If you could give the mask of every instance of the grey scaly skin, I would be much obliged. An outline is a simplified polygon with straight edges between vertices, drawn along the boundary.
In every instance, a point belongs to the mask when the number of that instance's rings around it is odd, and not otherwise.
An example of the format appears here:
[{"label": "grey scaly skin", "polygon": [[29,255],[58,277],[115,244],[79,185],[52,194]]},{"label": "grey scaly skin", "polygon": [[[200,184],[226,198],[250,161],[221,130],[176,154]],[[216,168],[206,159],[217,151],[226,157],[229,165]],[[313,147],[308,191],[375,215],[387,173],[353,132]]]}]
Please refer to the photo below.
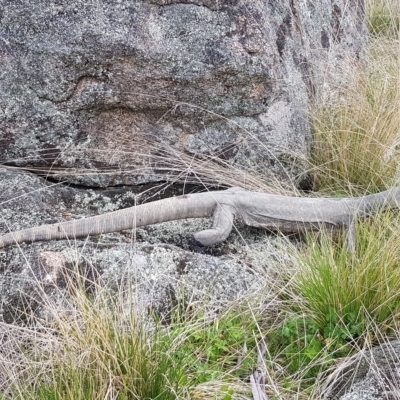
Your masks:
[{"label": "grey scaly skin", "polygon": [[400,186],[377,194],[353,198],[308,198],[277,195],[246,191],[240,188],[232,188],[227,190],[184,195],[165,199],[91,217],[35,227],[8,233],[0,237],[0,248],[24,242],[28,243],[61,239],[72,239],[113,232],[180,219],[207,217],[213,216],[213,228],[196,233],[193,238],[199,245],[208,246],[224,241],[230,233],[235,219],[247,225],[287,233],[315,230],[323,228],[331,230],[346,229],[346,243],[349,250],[354,251],[356,243],[355,220],[370,215],[378,210],[397,207],[400,202]]}]

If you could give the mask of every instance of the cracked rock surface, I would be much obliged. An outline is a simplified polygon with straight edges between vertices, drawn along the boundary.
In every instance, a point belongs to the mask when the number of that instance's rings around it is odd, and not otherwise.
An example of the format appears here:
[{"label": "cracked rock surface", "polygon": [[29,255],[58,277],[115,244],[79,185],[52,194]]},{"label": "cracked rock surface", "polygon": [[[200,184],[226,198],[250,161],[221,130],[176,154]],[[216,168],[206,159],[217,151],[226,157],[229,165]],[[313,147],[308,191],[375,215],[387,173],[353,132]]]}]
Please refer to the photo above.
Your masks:
[{"label": "cracked rock surface", "polygon": [[[346,82],[346,75],[363,60],[366,38],[363,0],[276,1],[258,0],[120,0],[116,1],[0,0],[0,52],[2,63],[0,78],[0,161],[14,165],[35,167],[66,180],[92,187],[149,182],[166,178],[167,172],[148,143],[162,146],[163,150],[216,156],[220,160],[249,171],[267,173],[284,180],[298,180],[304,168],[301,161],[308,153],[311,132],[306,112],[315,96],[331,94],[335,87]],[[108,173],[97,174],[95,170]]]}]

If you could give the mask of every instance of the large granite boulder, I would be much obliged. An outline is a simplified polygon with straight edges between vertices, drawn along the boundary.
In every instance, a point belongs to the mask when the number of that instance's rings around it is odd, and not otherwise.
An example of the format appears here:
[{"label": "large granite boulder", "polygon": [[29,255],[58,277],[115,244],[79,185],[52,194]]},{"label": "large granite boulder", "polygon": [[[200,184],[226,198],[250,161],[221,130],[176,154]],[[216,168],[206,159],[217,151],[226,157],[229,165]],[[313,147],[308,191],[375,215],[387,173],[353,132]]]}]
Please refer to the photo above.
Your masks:
[{"label": "large granite boulder", "polygon": [[210,156],[241,168],[300,182],[309,148],[310,132],[307,111],[312,99],[324,92],[329,93],[362,58],[366,40],[363,1],[329,0],[312,1],[222,0],[120,0],[116,1],[0,0],[0,55],[2,63],[0,77],[0,158],[3,163],[32,168],[89,186],[132,184],[168,179],[168,166],[160,160],[157,148],[161,146],[164,156],[174,152]]}]

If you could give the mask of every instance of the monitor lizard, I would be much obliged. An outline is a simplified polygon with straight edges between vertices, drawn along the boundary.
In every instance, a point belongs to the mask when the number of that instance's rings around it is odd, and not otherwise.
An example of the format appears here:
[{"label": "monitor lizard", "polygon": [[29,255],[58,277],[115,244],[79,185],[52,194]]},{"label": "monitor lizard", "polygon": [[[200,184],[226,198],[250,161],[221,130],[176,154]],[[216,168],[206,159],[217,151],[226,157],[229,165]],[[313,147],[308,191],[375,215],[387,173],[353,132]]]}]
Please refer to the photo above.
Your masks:
[{"label": "monitor lizard", "polygon": [[299,197],[253,192],[234,187],[227,190],[188,194],[164,199],[90,217],[40,226],[7,233],[0,237],[0,248],[24,242],[28,243],[61,239],[72,239],[113,232],[175,220],[213,216],[213,227],[194,234],[194,243],[203,246],[209,246],[224,241],[230,233],[235,219],[253,227],[259,227],[284,233],[290,233],[324,229],[333,230],[344,229],[347,248],[351,251],[355,251],[356,241],[355,222],[357,218],[364,218],[381,209],[398,207],[400,200],[400,186],[375,194],[352,198]]}]

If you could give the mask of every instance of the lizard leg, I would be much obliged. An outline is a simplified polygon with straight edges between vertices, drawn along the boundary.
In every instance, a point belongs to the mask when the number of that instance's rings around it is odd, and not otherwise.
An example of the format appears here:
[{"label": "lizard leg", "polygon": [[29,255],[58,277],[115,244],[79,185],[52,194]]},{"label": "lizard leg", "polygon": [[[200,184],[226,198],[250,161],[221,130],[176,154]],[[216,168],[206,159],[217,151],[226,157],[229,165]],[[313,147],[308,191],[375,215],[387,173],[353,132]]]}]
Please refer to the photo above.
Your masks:
[{"label": "lizard leg", "polygon": [[227,205],[223,204],[217,206],[213,216],[213,224],[212,228],[198,232],[194,235],[194,239],[203,246],[208,246],[224,241],[229,235],[232,229],[234,217],[234,207]]},{"label": "lizard leg", "polygon": [[351,253],[355,253],[357,240],[356,227],[355,220],[351,219],[347,225],[346,224],[345,243],[346,249]]}]

